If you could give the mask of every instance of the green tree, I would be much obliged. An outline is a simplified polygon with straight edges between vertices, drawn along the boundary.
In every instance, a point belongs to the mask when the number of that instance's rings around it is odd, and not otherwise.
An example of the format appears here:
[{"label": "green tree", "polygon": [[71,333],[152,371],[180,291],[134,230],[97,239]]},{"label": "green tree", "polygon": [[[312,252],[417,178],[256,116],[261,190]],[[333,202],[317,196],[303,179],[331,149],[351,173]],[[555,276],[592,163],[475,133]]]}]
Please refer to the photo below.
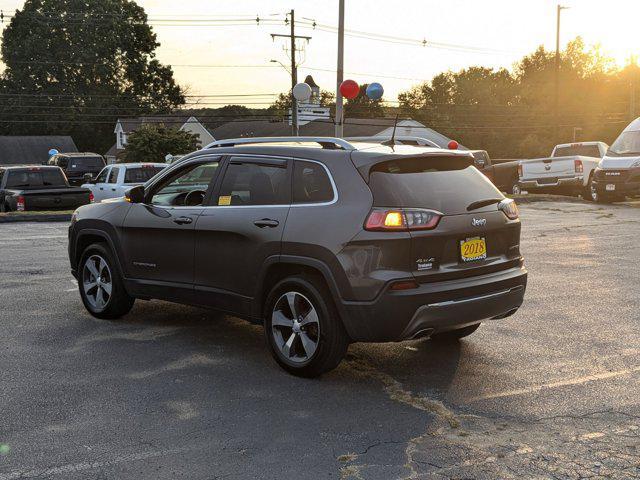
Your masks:
[{"label": "green tree", "polygon": [[120,161],[131,162],[165,162],[165,158],[167,154],[178,155],[189,153],[198,149],[200,145],[198,136],[189,132],[166,126],[162,124],[145,124],[130,134],[124,154]]},{"label": "green tree", "polygon": [[0,79],[0,92],[5,94],[0,102],[3,112],[0,128],[6,133],[71,134],[81,148],[106,149],[112,142],[113,125],[118,117],[167,112],[185,102],[183,91],[175,82],[171,68],[163,65],[155,57],[155,51],[159,44],[147,20],[146,12],[132,0],[26,0],[21,10],[16,11],[10,23],[4,31],[1,52],[6,67]]}]

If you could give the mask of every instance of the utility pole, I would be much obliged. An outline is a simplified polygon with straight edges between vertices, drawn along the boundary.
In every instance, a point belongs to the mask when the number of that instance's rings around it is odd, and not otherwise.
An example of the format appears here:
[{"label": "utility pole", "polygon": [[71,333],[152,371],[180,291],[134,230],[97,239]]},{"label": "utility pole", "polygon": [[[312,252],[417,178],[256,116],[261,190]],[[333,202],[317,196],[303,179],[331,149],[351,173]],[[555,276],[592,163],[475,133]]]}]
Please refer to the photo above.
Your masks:
[{"label": "utility pole", "polygon": [[561,11],[569,7],[564,7],[559,4],[557,6],[557,18],[556,41],[555,70],[555,86],[554,109],[554,135],[556,144],[560,143],[559,134],[559,104],[560,76],[560,31]]},{"label": "utility pole", "polygon": [[335,136],[341,139],[344,135],[344,127],[343,122],[344,118],[343,107],[343,98],[340,90],[340,86],[344,78],[344,20],[345,0],[339,0],[339,13],[338,36],[338,48],[336,88],[336,100],[335,123]]},{"label": "utility pole", "polygon": [[292,116],[291,114],[292,126],[292,136],[299,136],[298,113],[298,108],[297,101],[293,95],[293,88],[297,83],[297,72],[296,53],[297,49],[296,44],[296,39],[303,39],[308,41],[312,38],[308,36],[295,36],[295,12],[293,9],[289,12],[290,20],[290,35],[276,34],[270,34],[273,39],[279,37],[290,38],[291,62],[291,78],[292,82],[290,95],[292,108],[291,107]]},{"label": "utility pole", "polygon": [[635,120],[636,116],[636,88],[638,73],[637,57],[632,55],[630,59],[630,88],[629,111],[630,119],[631,121]]}]

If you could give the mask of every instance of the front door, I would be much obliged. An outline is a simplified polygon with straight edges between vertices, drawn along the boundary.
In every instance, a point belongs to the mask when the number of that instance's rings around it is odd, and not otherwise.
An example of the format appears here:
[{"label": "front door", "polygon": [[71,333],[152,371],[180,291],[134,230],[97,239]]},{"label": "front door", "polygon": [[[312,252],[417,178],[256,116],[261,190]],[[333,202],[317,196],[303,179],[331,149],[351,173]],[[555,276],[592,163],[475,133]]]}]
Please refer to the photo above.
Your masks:
[{"label": "front door", "polygon": [[170,293],[181,290],[188,291],[193,289],[194,269],[194,229],[199,216],[204,208],[203,204],[214,182],[219,166],[219,157],[209,157],[188,162],[179,169],[169,174],[150,186],[144,203],[132,205],[125,219],[123,227],[123,250],[125,254],[127,275],[138,285],[151,291],[150,297],[156,294],[161,298],[174,298]]},{"label": "front door", "polygon": [[107,193],[106,191],[108,178],[112,167],[105,167],[99,174],[94,181],[94,185],[91,189],[94,196],[94,202],[97,203],[107,198]]},{"label": "front door", "polygon": [[261,268],[266,258],[280,254],[282,236],[291,201],[290,184],[290,160],[275,158],[234,156],[229,159],[219,188],[215,191],[210,203],[199,216],[196,228],[195,254],[197,259],[195,266],[195,288],[199,303],[211,305],[219,309],[240,313],[249,313],[252,298],[256,293],[256,285]]}]

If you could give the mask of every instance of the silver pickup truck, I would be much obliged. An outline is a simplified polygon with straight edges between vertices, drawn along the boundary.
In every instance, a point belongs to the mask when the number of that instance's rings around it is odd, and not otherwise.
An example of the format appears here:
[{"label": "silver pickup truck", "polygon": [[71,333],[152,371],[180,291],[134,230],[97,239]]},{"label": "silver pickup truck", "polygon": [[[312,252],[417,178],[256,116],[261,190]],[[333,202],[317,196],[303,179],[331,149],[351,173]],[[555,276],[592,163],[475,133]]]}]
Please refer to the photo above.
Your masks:
[{"label": "silver pickup truck", "polygon": [[608,149],[608,145],[603,142],[580,142],[582,143],[561,144],[556,146],[553,151],[551,157],[526,160],[521,161],[518,169],[520,189],[532,192],[551,192],[575,195],[581,195],[585,198],[595,201],[592,188],[593,173]]}]

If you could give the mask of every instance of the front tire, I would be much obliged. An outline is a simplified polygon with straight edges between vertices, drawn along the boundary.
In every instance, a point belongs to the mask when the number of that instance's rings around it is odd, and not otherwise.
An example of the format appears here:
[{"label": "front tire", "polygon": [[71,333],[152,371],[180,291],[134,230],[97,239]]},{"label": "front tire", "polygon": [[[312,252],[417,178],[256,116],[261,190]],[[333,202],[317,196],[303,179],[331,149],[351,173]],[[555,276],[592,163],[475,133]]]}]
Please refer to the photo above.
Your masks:
[{"label": "front tire", "polygon": [[522,194],[522,190],[520,185],[517,183],[516,183],[512,186],[512,191],[510,192],[514,195],[518,195]]},{"label": "front tire", "polygon": [[286,278],[275,285],[267,296],[264,312],[265,339],[274,359],[286,371],[297,376],[310,378],[316,377],[337,367],[346,353],[349,343],[349,339],[327,288],[321,280],[311,276],[301,275]]},{"label": "front tire", "polygon": [[100,242],[89,246],[83,253],[78,268],[78,284],[82,301],[85,307],[92,316],[102,319],[115,319],[120,318],[128,313],[134,305],[135,299],[128,295],[125,289],[114,258],[108,247]]},{"label": "front tire", "polygon": [[460,329],[448,331],[436,334],[431,337],[431,340],[438,342],[454,342],[459,340],[470,335],[476,331],[479,327],[480,323],[472,325]]},{"label": "front tire", "polygon": [[590,175],[588,182],[584,190],[583,197],[585,200],[589,200],[597,204],[600,200],[600,195],[595,187],[593,183],[593,175]]}]

